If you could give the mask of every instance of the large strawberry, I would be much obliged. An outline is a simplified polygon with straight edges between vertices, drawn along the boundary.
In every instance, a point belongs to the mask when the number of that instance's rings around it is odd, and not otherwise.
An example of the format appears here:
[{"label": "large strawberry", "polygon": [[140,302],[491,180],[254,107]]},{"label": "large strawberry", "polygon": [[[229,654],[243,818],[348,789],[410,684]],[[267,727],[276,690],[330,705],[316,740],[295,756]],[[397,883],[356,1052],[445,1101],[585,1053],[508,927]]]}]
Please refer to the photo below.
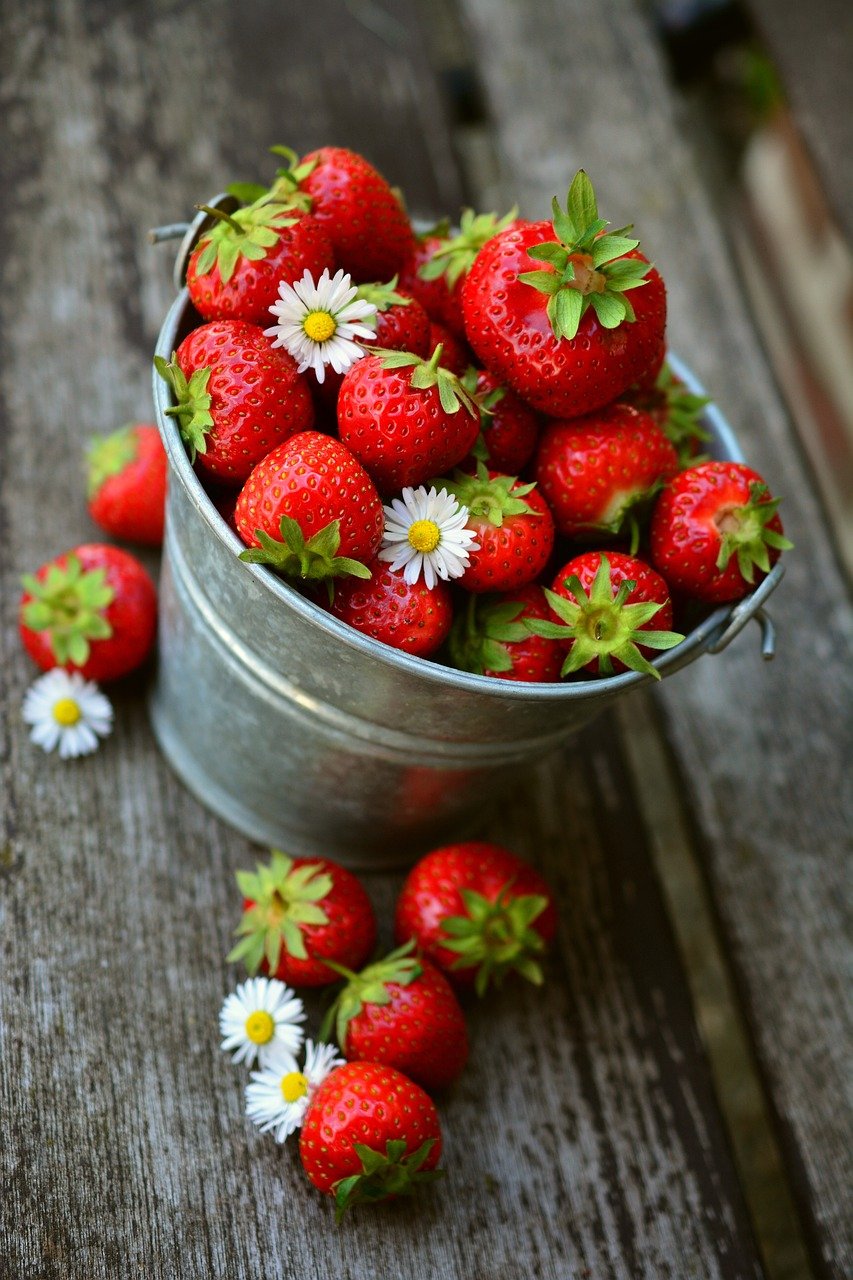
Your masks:
[{"label": "large strawberry", "polygon": [[446,582],[437,580],[431,589],[421,577],[414,583],[407,583],[403,574],[377,559],[369,562],[367,566],[371,573],[370,581],[346,580],[337,586],[331,611],[343,621],[363,633],[390,646],[416,656],[427,657],[438,649],[448,634],[453,616],[451,592]]},{"label": "large strawberry", "polygon": [[479,251],[489,240],[512,224],[517,216],[516,207],[500,219],[495,213],[477,214],[469,208],[462,211],[459,230],[451,235],[445,225],[421,240],[407,266],[407,281],[416,273],[418,281],[413,291],[421,290],[431,318],[460,338],[465,336],[461,297],[464,280]]},{"label": "large strawberry", "polygon": [[430,1092],[448,1086],[461,1072],[468,1057],[468,1040],[464,1015],[451,986],[441,972],[425,960],[412,955],[411,942],[357,973],[338,968],[347,981],[328,1011],[321,1032],[321,1039],[327,1040],[333,1026],[343,1054],[350,1061],[382,1062],[403,1072]]},{"label": "large strawberry", "polygon": [[440,366],[441,349],[439,345],[428,362],[411,353],[378,351],[360,360],[347,372],[338,397],[338,419],[340,438],[365,467],[383,493],[392,493],[404,487],[417,485],[461,461],[471,449],[479,433],[479,415],[476,402],[453,374]]},{"label": "large strawberry", "polygon": [[142,565],[125,551],[105,544],[83,544],[41,566],[34,575],[24,575],[19,624],[22,641],[30,657],[46,671],[58,666],[79,671],[85,679],[103,682],[118,679],[140,666],[153,648],[156,630],[157,601],[154,586]]},{"label": "large strawberry", "polygon": [[572,182],[565,212],[555,198],[553,224],[517,222],[485,243],[466,278],[462,293],[466,338],[481,362],[537,409],[553,416],[570,417],[601,407],[626,390],[644,374],[660,352],[666,320],[665,289],[660,276],[637,250],[638,241],[625,235],[630,227],[605,235],[606,222],[599,218],[594,192],[587,176],[581,170]]},{"label": "large strawberry", "polygon": [[558,682],[565,654],[565,644],[536,635],[525,625],[528,619],[551,620],[552,616],[542,586],[531,584],[493,598],[470,595],[467,610],[460,612],[451,632],[449,647],[451,662],[457,668],[476,674],[524,682]]},{"label": "large strawberry", "polygon": [[317,987],[337,981],[337,974],[324,962],[328,960],[353,970],[361,966],[372,951],[376,937],[376,925],[372,905],[362,885],[350,871],[325,858],[292,858],[274,849],[269,865],[257,864],[256,873],[238,871],[236,877],[244,899],[244,913],[235,933],[241,938],[229,955],[229,961],[242,960],[251,975],[261,970],[293,986]]},{"label": "large strawberry", "polygon": [[470,366],[461,380],[466,388],[477,395],[480,405],[481,433],[472,451],[473,457],[490,464],[493,469],[507,475],[518,475],[530,460],[534,452],[539,434],[539,419],[534,411],[487,370],[478,370]]},{"label": "large strawberry", "polygon": [[781,552],[794,545],[785,537],[778,513],[779,499],[773,499],[760,475],[742,463],[722,461],[701,464],[679,473],[664,490],[656,505],[651,522],[651,550],[653,563],[674,587],[707,602],[719,603],[739,599],[769,572]]},{"label": "large strawberry", "polygon": [[86,452],[88,475],[88,510],[93,520],[107,533],[122,540],[153,546],[160,545],[163,537],[167,477],[167,461],[157,427],[149,424],[137,424],[123,427],[109,435],[91,441]]},{"label": "large strawberry", "polygon": [[438,1113],[427,1092],[401,1072],[385,1064],[354,1062],[337,1068],[320,1084],[310,1103],[300,1131],[299,1148],[303,1167],[311,1183],[322,1192],[335,1197],[337,1220],[352,1206],[412,1194],[421,1186],[441,1176],[436,1167],[441,1154],[442,1142]]},{"label": "large strawberry", "polygon": [[399,943],[413,938],[419,950],[455,980],[472,985],[481,996],[491,983],[498,985],[514,970],[538,985],[543,979],[539,959],[556,932],[556,910],[548,884],[534,869],[500,845],[483,842],[470,842],[442,847],[425,855],[410,871],[397,902],[394,933]]}]

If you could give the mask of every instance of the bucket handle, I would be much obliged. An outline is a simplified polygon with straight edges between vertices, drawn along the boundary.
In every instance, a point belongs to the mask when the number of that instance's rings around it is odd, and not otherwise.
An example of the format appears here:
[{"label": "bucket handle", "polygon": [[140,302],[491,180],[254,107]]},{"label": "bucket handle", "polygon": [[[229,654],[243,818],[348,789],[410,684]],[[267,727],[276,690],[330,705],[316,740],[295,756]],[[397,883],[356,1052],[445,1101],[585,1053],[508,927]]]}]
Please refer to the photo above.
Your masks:
[{"label": "bucket handle", "polygon": [[776,588],[784,575],[784,565],[780,561],[752,593],[733,608],[728,622],[720,633],[707,648],[708,653],[715,655],[723,651],[753,618],[758,624],[761,631],[761,651],[764,661],[771,661],[775,655],[776,630],[772,619],[763,607],[765,601]]}]

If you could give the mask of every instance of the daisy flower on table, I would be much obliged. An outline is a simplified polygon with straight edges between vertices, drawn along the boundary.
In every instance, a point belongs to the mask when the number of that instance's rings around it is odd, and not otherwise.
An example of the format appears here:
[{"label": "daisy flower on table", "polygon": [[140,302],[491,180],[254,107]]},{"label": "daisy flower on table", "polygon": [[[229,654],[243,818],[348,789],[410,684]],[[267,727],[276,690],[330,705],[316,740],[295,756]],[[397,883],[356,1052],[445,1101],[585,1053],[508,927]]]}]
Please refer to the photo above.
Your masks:
[{"label": "daisy flower on table", "polygon": [[306,269],[301,279],[290,284],[284,281],[279,283],[279,298],[269,309],[278,322],[263,332],[273,340],[273,347],[283,347],[298,363],[298,373],[311,368],[321,384],[325,379],[325,365],[330,364],[336,373],[344,373],[365,354],[365,349],[354,339],[375,337],[373,328],[356,322],[374,316],[377,309],[375,304],[357,296],[358,290],[347,273],[339,269],[332,278],[328,269],[324,270],[316,284],[310,271]]},{"label": "daisy flower on table", "polygon": [[427,489],[423,485],[418,488],[404,488],[399,499],[384,507],[386,522],[379,559],[390,562],[391,570],[403,569],[404,580],[412,586],[422,574],[427,587],[432,590],[438,579],[448,580],[462,576],[470,562],[470,552],[480,549],[474,531],[465,528],[470,512],[445,490]]},{"label": "daisy flower on table", "polygon": [[264,1132],[272,1131],[277,1142],[281,1143],[301,1126],[313,1094],[325,1078],[337,1067],[344,1063],[335,1046],[321,1043],[316,1045],[309,1039],[306,1044],[304,1065],[301,1070],[292,1054],[280,1051],[263,1071],[252,1073],[251,1082],[246,1088],[247,1116]]},{"label": "daisy flower on table", "polygon": [[99,740],[112,732],[113,710],[110,702],[94,682],[85,680],[79,672],[70,672],[58,667],[36,680],[26,693],[22,710],[23,720],[32,726],[30,739],[48,753],[58,748],[61,759],[77,757],[92,753],[98,748]]},{"label": "daisy flower on table", "polygon": [[243,982],[226,999],[220,1012],[220,1031],[224,1038],[220,1047],[227,1052],[233,1051],[232,1060],[236,1063],[244,1062],[251,1066],[257,1059],[263,1068],[278,1052],[297,1053],[303,1044],[304,1032],[300,1025],[306,1017],[302,1000],[284,983],[276,979],[256,977]]}]

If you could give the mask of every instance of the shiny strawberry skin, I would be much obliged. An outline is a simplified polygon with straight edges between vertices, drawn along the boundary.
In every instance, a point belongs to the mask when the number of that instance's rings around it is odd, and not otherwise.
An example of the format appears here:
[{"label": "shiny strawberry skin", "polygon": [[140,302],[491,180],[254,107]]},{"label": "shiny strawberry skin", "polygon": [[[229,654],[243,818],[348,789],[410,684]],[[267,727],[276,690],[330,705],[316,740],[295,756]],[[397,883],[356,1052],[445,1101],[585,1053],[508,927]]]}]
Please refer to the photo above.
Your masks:
[{"label": "shiny strawberry skin", "polygon": [[[554,545],[555,533],[554,521],[547,503],[537,489],[532,489],[522,500],[533,510],[529,513],[504,516],[501,526],[494,525],[486,517],[470,514],[466,527],[476,532],[479,550],[471,550],[469,566],[458,580],[458,585],[471,592],[503,592],[522,587],[535,580],[545,567]],[[522,485],[516,484],[510,491],[510,495]],[[498,473],[490,471],[490,479]]]},{"label": "shiny strawberry skin", "polygon": [[[600,325],[591,307],[582,317],[577,335],[572,340],[554,337],[546,309],[548,297],[517,278],[536,265],[526,251],[538,243],[554,241],[554,232],[550,222],[530,223],[519,221],[490,239],[481,249],[465,280],[462,293],[466,338],[481,362],[533,407],[551,416],[568,418],[588,413],[610,402],[646,373],[658,354],[663,338],[666,316],[665,289],[660,275],[652,267],[644,284],[630,293],[636,319],[609,330]],[[637,251],[625,256],[645,260]]]},{"label": "shiny strawberry skin", "polygon": [[425,280],[419,273],[419,268],[430,261],[435,251],[445,246],[448,242],[446,238],[439,236],[428,236],[418,240],[400,271],[399,288],[417,298],[432,320],[448,329],[458,338],[464,338],[465,334],[461,304],[462,276],[451,291],[444,275],[432,280]]},{"label": "shiny strawberry skin", "polygon": [[306,540],[336,519],[340,521],[340,545],[336,554],[363,562],[370,560],[378,549],[384,528],[384,515],[381,501],[369,476],[347,447],[333,437],[310,431],[294,436],[268,454],[252,471],[237,500],[235,518],[240,535],[248,547],[259,546],[254,531],[259,528],[273,538],[279,540],[281,516],[289,516],[299,523]]},{"label": "shiny strawberry skin", "polygon": [[289,215],[296,220],[292,226],[281,228],[276,242],[262,259],[253,260],[240,255],[230,279],[224,283],[216,263],[203,276],[197,273],[197,264],[204,247],[200,245],[192,252],[187,270],[187,285],[191,301],[204,320],[228,319],[244,321],[266,327],[272,324],[269,308],[278,298],[278,287],[281,280],[290,283],[301,278],[305,270],[310,271],[315,281],[324,270],[335,271],[335,255],[329,238],[320,220],[294,209]]},{"label": "shiny strawberry skin", "polygon": [[371,580],[345,579],[337,587],[331,608],[334,615],[361,632],[387,645],[416,656],[427,657],[438,649],[446,637],[451,626],[453,613],[451,592],[446,583],[440,580],[429,590],[422,578],[413,584],[406,583],[401,571],[392,571],[387,563],[375,559],[367,564],[372,573]]},{"label": "shiny strawberry skin", "polygon": [[[531,634],[525,640],[502,642],[511,657],[513,665],[511,670],[498,672],[484,670],[485,676],[523,682],[553,683],[559,681],[561,668],[565,655],[565,647],[561,642]],[[523,606],[515,621],[521,621],[526,618],[552,620],[552,614],[541,586],[532,583],[498,597],[501,603],[519,603]]]},{"label": "shiny strawberry skin", "polygon": [[167,460],[157,427],[150,424],[136,424],[131,429],[136,455],[118,472],[109,476],[88,498],[89,515],[105,532],[118,539],[144,545],[160,546],[163,536],[167,479]]},{"label": "shiny strawberry skin", "polygon": [[430,354],[440,342],[443,348],[440,364],[461,378],[472,361],[472,355],[463,338],[455,336],[447,327],[433,321],[430,325],[429,350]]},{"label": "shiny strawberry skin", "polygon": [[431,330],[430,319],[421,304],[413,297],[405,305],[393,304],[385,310],[376,312],[376,332],[374,338],[363,340],[363,345],[368,348],[374,346],[391,350],[408,351],[422,357],[428,357],[435,345],[431,340]]},{"label": "shiny strawberry skin", "polygon": [[[503,394],[484,421],[483,434],[488,454],[488,465],[501,473],[518,476],[534,454],[540,431],[540,421],[536,413],[513,392],[508,388],[503,388]],[[500,381],[489,370],[480,370],[477,375],[476,394],[486,397],[501,387]]]},{"label": "shiny strawberry skin", "polygon": [[318,1087],[307,1110],[300,1133],[299,1150],[304,1170],[312,1184],[323,1193],[333,1194],[336,1182],[361,1171],[362,1166],[354,1147],[357,1143],[383,1153],[388,1141],[404,1140],[409,1154],[415,1152],[427,1140],[434,1142],[422,1167],[424,1172],[435,1168],[441,1155],[442,1142],[438,1112],[428,1094],[400,1071],[384,1064],[356,1062],[336,1068]]},{"label": "shiny strawberry skin", "polygon": [[667,479],[677,471],[678,461],[674,447],[648,413],[624,404],[614,404],[585,416],[547,424],[542,433],[533,466],[533,476],[551,507],[558,530],[570,538],[592,530],[608,528],[626,508],[660,481]]}]

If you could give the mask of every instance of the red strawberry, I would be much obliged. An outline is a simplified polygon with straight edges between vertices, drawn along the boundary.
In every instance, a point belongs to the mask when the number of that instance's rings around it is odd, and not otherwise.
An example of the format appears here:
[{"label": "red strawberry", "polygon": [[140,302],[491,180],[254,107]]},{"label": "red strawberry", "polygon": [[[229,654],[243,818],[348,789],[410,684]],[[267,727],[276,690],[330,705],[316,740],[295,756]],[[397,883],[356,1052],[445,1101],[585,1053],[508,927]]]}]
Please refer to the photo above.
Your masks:
[{"label": "red strawberry", "polygon": [[593,532],[617,535],[630,529],[637,540],[635,509],[653,495],[661,482],[674,474],[679,466],[675,449],[649,414],[619,402],[585,417],[548,423],[542,432],[532,472],[553,513],[559,531],[572,538]]},{"label": "red strawberry", "polygon": [[665,363],[658,371],[656,378],[649,387],[633,387],[623,397],[628,403],[648,413],[660,427],[676,449],[680,467],[688,466],[695,459],[701,445],[711,440],[711,433],[702,424],[703,410],[711,403],[710,398],[690,392]]},{"label": "red strawberry", "polygon": [[607,677],[628,668],[659,678],[659,674],[644,655],[653,651],[672,648],[685,638],[667,629],[672,625],[672,609],[668,584],[643,561],[617,552],[595,552],[583,554],[568,562],[555,576],[552,590],[545,593],[552,610],[561,622],[532,620],[526,624],[533,634],[570,645],[561,673],[564,677],[582,668]]},{"label": "red strawberry", "polygon": [[284,351],[273,348],[258,327],[237,321],[216,321],[195,330],[181,343],[171,362],[155,356],[156,369],[171,388],[176,404],[165,412],[176,419],[191,456],[204,473],[224,481],[243,483],[255,465],[281,442],[313,425],[314,413],[308,382],[297,372],[296,362]]},{"label": "red strawberry", "polygon": [[113,433],[90,442],[86,453],[88,468],[88,510],[93,520],[110,535],[123,540],[156,546],[162,542],[167,478],[167,460],[156,425],[138,424],[124,427]]},{"label": "red strawberry", "polygon": [[518,222],[487,242],[469,271],[462,294],[467,339],[481,362],[537,409],[554,416],[569,417],[590,412],[616,398],[645,373],[660,349],[666,324],[665,290],[660,276],[636,250],[637,240],[626,238],[627,227],[606,236],[590,181],[581,170],[570,186],[567,213],[554,201],[554,224]]},{"label": "red strawberry", "polygon": [[327,985],[337,980],[337,974],[323,962],[327,960],[357,970],[371,953],[377,936],[373,907],[362,885],[354,875],[328,858],[291,858],[274,849],[269,866],[257,865],[256,873],[237,871],[237,881],[245,900],[243,917],[235,932],[241,939],[228,956],[228,961],[242,960],[251,976],[261,970],[295,987]]},{"label": "red strawberry", "polygon": [[245,321],[263,326],[270,323],[269,309],[278,297],[278,287],[281,280],[291,283],[301,278],[306,269],[317,279],[325,269],[335,271],[335,256],[329,238],[318,220],[299,209],[264,197],[230,214],[204,206],[205,211],[216,219],[214,226],[202,236],[190,258],[187,271],[187,285],[190,298],[204,320],[227,319]]},{"label": "red strawberry", "polygon": [[417,299],[432,320],[445,326],[459,337],[464,337],[464,325],[461,310],[461,289],[462,279],[452,294],[443,271],[427,280],[422,273],[437,251],[449,244],[449,223],[444,221],[425,235],[418,237],[399,274],[399,287]]},{"label": "red strawberry", "polygon": [[332,578],[348,575],[364,578],[371,576],[365,566],[378,549],[384,527],[383,506],[369,475],[341,441],[317,432],[301,432],[268,454],[252,471],[238,498],[234,514],[239,534],[251,550],[240,555],[245,562],[269,564],[283,574],[309,581],[325,580],[330,587]]},{"label": "red strawberry", "polygon": [[679,473],[662,492],[653,513],[651,528],[651,553],[654,564],[676,588],[705,601],[717,603],[739,599],[768,573],[782,551],[794,545],[784,536],[782,524],[777,512],[780,500],[772,498],[764,481],[755,471],[740,463],[722,461],[704,463]]},{"label": "red strawberry", "polygon": [[348,980],[329,1010],[321,1030],[321,1040],[328,1040],[333,1025],[340,1048],[348,1060],[384,1063],[403,1072],[430,1092],[447,1086],[461,1073],[468,1056],[468,1037],[463,1012],[447,979],[432,965],[409,954],[413,948],[411,942],[357,973],[340,971]]},{"label": "red strawberry", "polygon": [[393,570],[380,560],[372,560],[367,565],[372,575],[369,581],[347,580],[337,587],[331,611],[343,621],[376,640],[413,655],[427,657],[438,649],[448,634],[452,620],[452,600],[450,588],[440,579],[431,590],[421,577],[413,584],[406,583],[402,572]]},{"label": "red strawberry", "polygon": [[440,364],[461,379],[471,362],[471,353],[464,340],[455,336],[447,327],[435,322],[431,322],[430,327],[429,350],[433,352],[439,343],[442,347],[442,353],[440,359]]},{"label": "red strawberry", "polygon": [[481,433],[472,451],[472,457],[490,464],[496,471],[511,475],[518,475],[529,461],[535,449],[539,433],[539,421],[537,415],[511,391],[501,385],[496,377],[487,370],[477,370],[470,366],[462,379],[464,387],[477,395],[480,402]]},{"label": "red strawberry", "polygon": [[401,1072],[383,1064],[355,1062],[336,1068],[318,1087],[308,1107],[300,1133],[299,1148],[303,1167],[310,1181],[321,1192],[335,1196],[338,1221],[349,1207],[413,1193],[418,1187],[441,1176],[435,1169],[441,1154],[442,1142],[437,1108],[424,1090]]},{"label": "red strawberry", "polygon": [[459,585],[472,592],[508,591],[529,584],[543,571],[553,549],[555,533],[551,512],[534,484],[522,484],[514,477],[501,475],[478,463],[476,476],[457,471],[451,480],[435,480],[436,487],[445,489],[470,512],[465,526],[474,531],[480,550],[470,550],[470,563],[458,581]]},{"label": "red strawberry", "polygon": [[80,671],[84,678],[104,683],[122,677],[142,664],[152,649],[155,640],[157,603],[156,592],[148,574],[136,559],[123,550],[103,544],[83,544],[41,566],[35,575],[26,575],[21,579],[25,589],[20,601],[20,633],[25,648],[32,659],[46,671],[58,666]]},{"label": "red strawberry", "polygon": [[525,624],[527,619],[551,620],[552,616],[543,589],[534,583],[492,599],[470,595],[467,611],[458,617],[451,633],[450,654],[453,665],[459,669],[482,675],[524,682],[554,682],[558,680],[565,655],[565,646],[555,641],[533,634]]},{"label": "red strawberry", "polygon": [[461,300],[462,284],[478,253],[485,243],[513,223],[518,211],[514,208],[501,219],[494,213],[478,215],[471,208],[462,211],[459,232],[451,236],[443,224],[438,235],[434,233],[421,240],[405,268],[408,281],[416,273],[419,283],[413,290],[418,297],[418,288],[423,292],[424,303],[432,319],[462,339],[465,335]]},{"label": "red strawberry", "polygon": [[346,374],[338,399],[338,420],[340,436],[371,475],[381,491],[388,493],[419,484],[462,460],[472,447],[480,428],[476,403],[454,375],[440,366],[441,350],[439,345],[427,363],[411,353],[379,351],[358,361]]},{"label": "red strawberry", "polygon": [[472,842],[446,846],[428,853],[413,867],[405,881],[396,908],[395,935],[399,943],[413,938],[419,950],[457,981],[473,985],[481,996],[491,982],[498,986],[509,972],[516,970],[532,982],[541,984],[542,974],[538,959],[556,932],[556,913],[551,892],[543,878],[530,866],[500,845],[482,842]]}]

